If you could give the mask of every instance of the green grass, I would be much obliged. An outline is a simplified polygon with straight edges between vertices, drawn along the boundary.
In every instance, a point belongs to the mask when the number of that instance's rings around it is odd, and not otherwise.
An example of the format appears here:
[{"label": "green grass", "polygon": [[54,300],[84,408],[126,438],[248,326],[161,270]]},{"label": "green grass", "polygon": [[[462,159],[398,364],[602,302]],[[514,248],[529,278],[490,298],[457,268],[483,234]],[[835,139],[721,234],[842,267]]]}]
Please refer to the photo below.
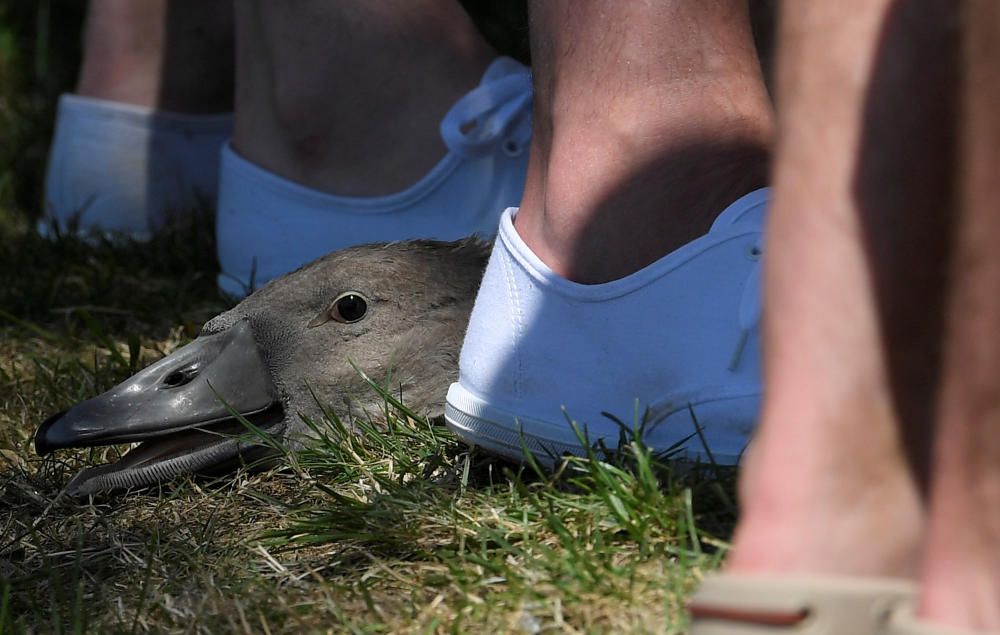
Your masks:
[{"label": "green grass", "polygon": [[731,474],[716,475],[709,469],[674,471],[636,444],[616,457],[574,459],[549,476],[471,452],[442,427],[387,399],[387,415],[351,434],[332,417],[312,422],[319,440],[289,457],[285,467],[265,473],[242,472],[220,480],[180,480],[160,488],[78,502],[57,497],[62,487],[79,467],[113,458],[120,448],[64,452],[43,461],[33,454],[30,435],[44,417],[109,387],[194,336],[200,323],[226,306],[215,292],[210,237],[196,226],[178,229],[145,246],[41,241],[22,223],[0,224],[0,540],[0,631],[71,632],[683,632],[683,600],[703,571],[718,566],[734,517]]},{"label": "green grass", "polygon": [[[332,417],[312,422],[319,440],[270,472],[241,472],[218,480],[182,479],[158,488],[76,502],[58,494],[78,468],[114,458],[122,448],[67,451],[42,461],[32,450],[31,434],[45,417],[108,388],[194,337],[201,323],[227,306],[216,294],[213,239],[203,222],[172,230],[148,245],[41,241],[30,228],[40,209],[40,187],[56,95],[70,84],[75,70],[82,3],[74,0],[0,3],[0,210],[0,633],[299,632],[416,633],[499,632],[684,632],[683,600],[703,572],[718,565],[734,521],[732,474],[706,468],[673,470],[637,444],[614,457],[573,459],[553,474],[541,474],[471,452],[442,427],[388,399],[385,416],[351,435]],[[483,29],[523,52],[523,29],[498,20]]]}]

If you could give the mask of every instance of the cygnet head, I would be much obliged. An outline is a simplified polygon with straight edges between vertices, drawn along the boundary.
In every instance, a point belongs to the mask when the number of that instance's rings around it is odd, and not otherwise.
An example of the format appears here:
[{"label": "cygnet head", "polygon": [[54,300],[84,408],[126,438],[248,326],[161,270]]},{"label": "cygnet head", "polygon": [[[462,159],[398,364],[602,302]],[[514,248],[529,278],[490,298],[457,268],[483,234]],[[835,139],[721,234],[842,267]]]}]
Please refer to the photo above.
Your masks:
[{"label": "cygnet head", "polygon": [[64,448],[142,442],[116,462],[83,470],[67,485],[67,493],[77,495],[149,485],[187,473],[215,473],[267,454],[269,449],[246,438],[244,425],[232,415],[237,412],[263,431],[293,444],[309,432],[302,418],[320,419],[325,407],[347,422],[358,416],[376,416],[384,410],[384,400],[366,384],[360,372],[389,387],[412,409],[432,417],[441,415],[448,385],[457,378],[458,355],[475,295],[488,255],[488,245],[473,238],[458,242],[412,241],[355,247],[334,252],[272,282],[207,323],[194,341],[132,376],[114,388],[46,420],[35,433],[35,446],[40,455]]}]

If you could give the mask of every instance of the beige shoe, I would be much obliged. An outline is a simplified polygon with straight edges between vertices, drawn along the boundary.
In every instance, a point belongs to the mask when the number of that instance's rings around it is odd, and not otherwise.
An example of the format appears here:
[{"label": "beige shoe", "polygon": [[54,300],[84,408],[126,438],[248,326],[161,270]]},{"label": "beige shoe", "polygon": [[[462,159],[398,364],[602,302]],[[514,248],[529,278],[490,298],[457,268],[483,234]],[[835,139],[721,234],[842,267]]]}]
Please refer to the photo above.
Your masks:
[{"label": "beige shoe", "polygon": [[[689,606],[691,618],[689,633],[693,635],[774,635],[782,633],[801,635],[881,635],[896,610],[914,600],[916,589],[912,582],[900,579],[766,574],[748,575],[721,573],[707,577],[691,599]],[[896,635],[909,635],[910,631],[899,631]],[[924,631],[911,631],[916,635]]]}]

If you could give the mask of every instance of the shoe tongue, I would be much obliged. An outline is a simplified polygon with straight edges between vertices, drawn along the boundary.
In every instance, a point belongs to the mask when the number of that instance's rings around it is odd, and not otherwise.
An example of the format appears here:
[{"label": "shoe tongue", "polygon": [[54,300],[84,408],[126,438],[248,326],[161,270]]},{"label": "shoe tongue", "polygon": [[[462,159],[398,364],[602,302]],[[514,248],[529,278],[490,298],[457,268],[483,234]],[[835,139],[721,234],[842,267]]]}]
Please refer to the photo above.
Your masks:
[{"label": "shoe tongue", "polygon": [[491,81],[505,77],[509,75],[526,72],[527,68],[515,59],[505,56],[501,56],[494,60],[486,70],[480,83],[481,86]]},{"label": "shoe tongue", "polygon": [[710,232],[723,230],[737,224],[750,224],[763,229],[767,205],[769,201],[770,189],[765,187],[754,191],[738,199],[727,207],[717,218],[711,227]]}]

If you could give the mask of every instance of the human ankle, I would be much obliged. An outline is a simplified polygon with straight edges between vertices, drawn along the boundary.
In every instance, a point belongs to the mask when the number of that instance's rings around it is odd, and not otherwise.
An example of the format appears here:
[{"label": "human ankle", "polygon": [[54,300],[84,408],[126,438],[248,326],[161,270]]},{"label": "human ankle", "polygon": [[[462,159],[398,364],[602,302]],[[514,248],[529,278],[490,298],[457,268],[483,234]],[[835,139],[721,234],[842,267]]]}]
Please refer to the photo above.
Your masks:
[{"label": "human ankle", "polygon": [[[945,400],[941,411],[951,414],[939,431],[931,486],[928,534],[924,550],[925,562],[921,575],[921,596],[917,613],[922,619],[955,627],[993,632],[1000,631],[1000,552],[996,549],[1000,538],[1000,476],[995,468],[996,444],[990,442],[996,421],[989,408],[981,408],[975,394],[963,393]],[[970,433],[969,426],[956,425],[956,412],[962,413],[991,431],[979,437]],[[954,406],[956,398],[965,402]]]},{"label": "human ankle", "polygon": [[[738,198],[767,184],[770,128],[769,112],[749,109],[743,112],[708,111],[692,104],[679,105],[667,116],[650,116],[650,100],[645,96],[640,104],[616,108],[605,117],[571,115],[566,122],[555,121],[549,150],[532,149],[541,158],[529,168],[528,183],[515,226],[526,243],[555,272],[577,282],[594,284],[621,278],[648,265],[682,245],[706,233],[716,216]],[[550,143],[543,136],[535,145]]]},{"label": "human ankle", "polygon": [[[920,564],[918,547],[922,528],[919,507],[910,491],[901,483],[884,482],[859,491],[857,496],[831,500],[812,493],[795,496],[791,491],[780,495],[755,494],[747,496],[727,566],[731,571],[743,573],[801,573],[808,574],[915,578]],[[815,482],[815,475],[794,475],[804,482]]]},{"label": "human ankle", "polygon": [[265,29],[258,37],[275,39],[269,42],[271,60],[262,58],[260,50],[241,50],[234,146],[245,157],[269,171],[319,191],[346,196],[368,197],[392,194],[409,188],[435,166],[447,152],[439,131],[441,120],[455,102],[476,86],[496,53],[482,40],[459,5],[414,2],[394,7],[380,3],[350,3],[322,8],[318,13],[282,17],[288,26],[312,17],[329,28],[321,32],[305,27],[303,49],[337,60],[336,66],[315,65],[276,34]]},{"label": "human ankle", "polygon": [[805,409],[773,408],[766,410],[757,434],[744,459],[740,485],[741,515],[728,565],[732,571],[906,577],[915,577],[919,566],[919,546],[924,533],[924,504],[897,443],[882,434],[893,430],[886,407],[873,403],[869,409],[859,405],[849,417],[869,423],[869,436],[846,441],[846,436],[857,436],[843,425],[842,413],[827,422]]},{"label": "human ankle", "polygon": [[[252,138],[238,127],[234,140],[235,147],[250,160],[279,175],[322,192],[344,196],[371,197],[392,194],[407,189],[430,171],[448,153],[439,133],[441,119],[458,96],[430,90],[420,99],[410,92],[398,99],[384,100],[378,107],[356,106],[366,113],[372,124],[354,123],[348,118],[339,118],[310,102],[309,98],[299,99],[285,97],[276,100],[272,134],[263,134],[258,130]],[[474,81],[465,86],[467,91],[475,86]]]},{"label": "human ankle", "polygon": [[79,95],[186,114],[211,114],[231,111],[233,99],[233,50],[231,4],[223,0],[174,2],[154,1],[135,3],[92,2],[88,14],[85,37],[83,62],[75,91]]}]

